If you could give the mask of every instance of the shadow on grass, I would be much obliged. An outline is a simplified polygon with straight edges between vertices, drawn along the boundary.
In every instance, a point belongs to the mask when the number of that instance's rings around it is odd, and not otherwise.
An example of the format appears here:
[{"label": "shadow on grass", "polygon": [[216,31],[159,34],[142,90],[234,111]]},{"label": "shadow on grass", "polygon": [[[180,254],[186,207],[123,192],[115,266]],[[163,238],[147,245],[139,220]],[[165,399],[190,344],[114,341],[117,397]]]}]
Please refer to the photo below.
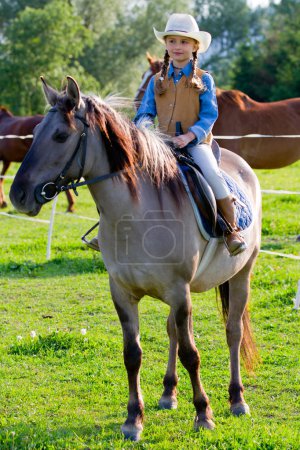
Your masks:
[{"label": "shadow on grass", "polygon": [[52,259],[52,260],[42,263],[38,263],[28,260],[29,261],[19,262],[12,261],[5,263],[0,263],[0,277],[18,278],[30,277],[35,278],[48,278],[60,276],[70,276],[76,274],[81,274],[93,272],[106,273],[106,269],[101,258],[97,255],[92,258],[84,258],[80,257],[76,258],[69,258],[65,257]]}]

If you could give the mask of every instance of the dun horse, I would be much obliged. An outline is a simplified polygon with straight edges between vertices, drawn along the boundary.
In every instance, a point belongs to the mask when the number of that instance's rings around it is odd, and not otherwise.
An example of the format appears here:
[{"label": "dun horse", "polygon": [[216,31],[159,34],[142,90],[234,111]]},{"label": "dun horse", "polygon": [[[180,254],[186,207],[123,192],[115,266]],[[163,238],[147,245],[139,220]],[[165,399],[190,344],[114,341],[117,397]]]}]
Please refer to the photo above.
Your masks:
[{"label": "dun horse", "polygon": [[[268,103],[264,103],[255,101],[241,91],[217,89],[217,98],[219,110],[219,117],[214,126],[213,133],[217,136],[242,136],[250,134],[256,134],[276,136],[285,135],[300,135],[300,98],[295,98]],[[219,144],[226,147],[244,158],[253,169],[274,169],[290,165],[300,159],[300,138],[261,137],[263,138],[222,139],[218,139]],[[162,62],[147,54],[149,68],[143,76],[142,82],[138,89],[134,100],[136,105],[139,105],[152,75],[160,70]]]},{"label": "dun horse", "polygon": [[[53,198],[60,190],[68,189],[81,171],[85,181],[74,185],[87,184],[101,216],[99,234],[103,259],[108,272],[112,298],[123,329],[124,347],[124,360],[128,375],[129,389],[128,416],[121,428],[126,438],[137,440],[142,430],[144,409],[139,376],[142,357],[139,334],[138,305],[143,296],[148,295],[161,300],[170,307],[167,326],[170,342],[169,360],[164,381],[164,390],[159,403],[162,408],[175,408],[177,403],[176,394],[177,377],[176,370],[177,352],[190,377],[193,390],[193,401],[196,411],[195,428],[213,429],[212,409],[199,377],[200,357],[193,338],[191,292],[204,292],[218,285],[221,297],[230,357],[230,373],[229,396],[231,410],[234,415],[247,414],[250,410],[244,399],[240,368],[240,346],[249,366],[255,356],[255,346],[252,338],[247,304],[250,286],[250,276],[260,245],[261,196],[257,178],[246,162],[232,152],[222,150],[222,168],[233,177],[250,200],[253,216],[251,224],[243,233],[248,246],[246,251],[234,257],[230,256],[222,240],[218,241],[209,263],[199,268],[208,244],[199,231],[190,202],[182,184],[175,158],[169,147],[149,130],[137,128],[106,102],[95,97],[82,96],[75,80],[67,76],[67,90],[60,94],[43,81],[45,95],[52,107],[41,124],[36,128],[32,145],[15,178],[10,191],[11,201],[20,212],[33,216],[38,215],[43,203]],[[78,165],[78,158],[84,163]],[[66,179],[60,179],[63,172]]]},{"label": "dun horse", "polygon": [[[24,139],[16,138],[5,138],[0,140],[0,160],[3,163],[1,172],[0,183],[0,208],[6,208],[7,204],[4,192],[4,177],[8,170],[11,162],[22,162],[32,142],[31,138]],[[22,117],[14,115],[4,107],[0,107],[0,136],[12,135],[23,136],[32,135],[33,130],[37,124],[38,124],[43,120],[43,115],[26,116]],[[74,199],[72,193],[67,191],[68,205],[68,212],[74,212]]]}]

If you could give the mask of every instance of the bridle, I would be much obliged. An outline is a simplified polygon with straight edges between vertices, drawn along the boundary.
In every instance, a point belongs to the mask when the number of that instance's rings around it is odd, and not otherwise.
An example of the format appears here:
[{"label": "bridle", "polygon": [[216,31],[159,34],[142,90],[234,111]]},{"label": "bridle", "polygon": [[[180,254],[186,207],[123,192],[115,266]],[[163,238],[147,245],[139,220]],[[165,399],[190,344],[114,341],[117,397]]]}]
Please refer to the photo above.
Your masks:
[{"label": "bridle", "polygon": [[[80,136],[74,151],[63,169],[54,181],[50,181],[39,184],[35,189],[35,195],[36,201],[40,204],[44,204],[52,200],[61,192],[73,189],[76,196],[78,196],[77,187],[93,184],[120,175],[123,171],[118,171],[99,176],[89,180],[80,181],[84,171],[87,149],[87,141],[89,124],[84,117],[83,117],[75,113],[74,117],[82,122],[84,128]],[[80,155],[79,164],[79,172],[76,183],[73,179],[69,184],[61,184],[65,178],[67,173],[75,159],[75,157]],[[57,112],[57,107],[52,107],[48,112]]]}]

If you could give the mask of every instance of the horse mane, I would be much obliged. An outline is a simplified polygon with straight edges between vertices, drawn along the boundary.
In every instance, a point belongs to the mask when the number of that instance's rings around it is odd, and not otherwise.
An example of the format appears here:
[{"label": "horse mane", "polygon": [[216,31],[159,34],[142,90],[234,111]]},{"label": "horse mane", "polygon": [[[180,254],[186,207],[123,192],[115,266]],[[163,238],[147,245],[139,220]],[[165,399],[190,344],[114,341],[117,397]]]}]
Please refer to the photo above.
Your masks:
[{"label": "horse mane", "polygon": [[12,117],[13,115],[7,108],[1,105],[0,106],[0,112],[7,116]]},{"label": "horse mane", "polygon": [[[168,186],[176,199],[178,204],[179,200],[175,194],[176,190],[178,195],[178,188],[181,184],[176,160],[170,148],[164,141],[164,137],[157,132],[152,131],[142,124],[140,129],[126,117],[114,109],[111,105],[118,103],[118,98],[113,96],[109,98],[106,101],[94,96],[83,97],[86,107],[86,119],[92,128],[99,128],[106,150],[109,164],[111,172],[123,171],[122,176],[127,183],[131,193],[135,197],[137,197],[137,180],[138,174],[144,174],[148,175],[154,186],[158,189]],[[58,103],[59,108],[62,110],[68,121],[72,126],[73,118],[68,101],[67,96],[61,96]],[[122,98],[121,103],[125,104]]]}]

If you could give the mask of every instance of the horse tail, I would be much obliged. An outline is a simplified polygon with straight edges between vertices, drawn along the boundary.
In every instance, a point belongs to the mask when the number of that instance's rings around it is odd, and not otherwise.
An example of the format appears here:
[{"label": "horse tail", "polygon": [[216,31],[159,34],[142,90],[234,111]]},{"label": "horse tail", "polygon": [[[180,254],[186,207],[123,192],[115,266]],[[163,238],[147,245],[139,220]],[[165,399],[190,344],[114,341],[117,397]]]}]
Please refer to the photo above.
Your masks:
[{"label": "horse tail", "polygon": [[[242,317],[243,327],[243,335],[241,345],[241,353],[246,369],[248,373],[253,373],[255,368],[259,361],[259,357],[252,330],[248,306],[247,304]],[[218,287],[218,291],[221,299],[223,320],[226,326],[228,316],[229,308],[229,282],[227,281]]]}]

